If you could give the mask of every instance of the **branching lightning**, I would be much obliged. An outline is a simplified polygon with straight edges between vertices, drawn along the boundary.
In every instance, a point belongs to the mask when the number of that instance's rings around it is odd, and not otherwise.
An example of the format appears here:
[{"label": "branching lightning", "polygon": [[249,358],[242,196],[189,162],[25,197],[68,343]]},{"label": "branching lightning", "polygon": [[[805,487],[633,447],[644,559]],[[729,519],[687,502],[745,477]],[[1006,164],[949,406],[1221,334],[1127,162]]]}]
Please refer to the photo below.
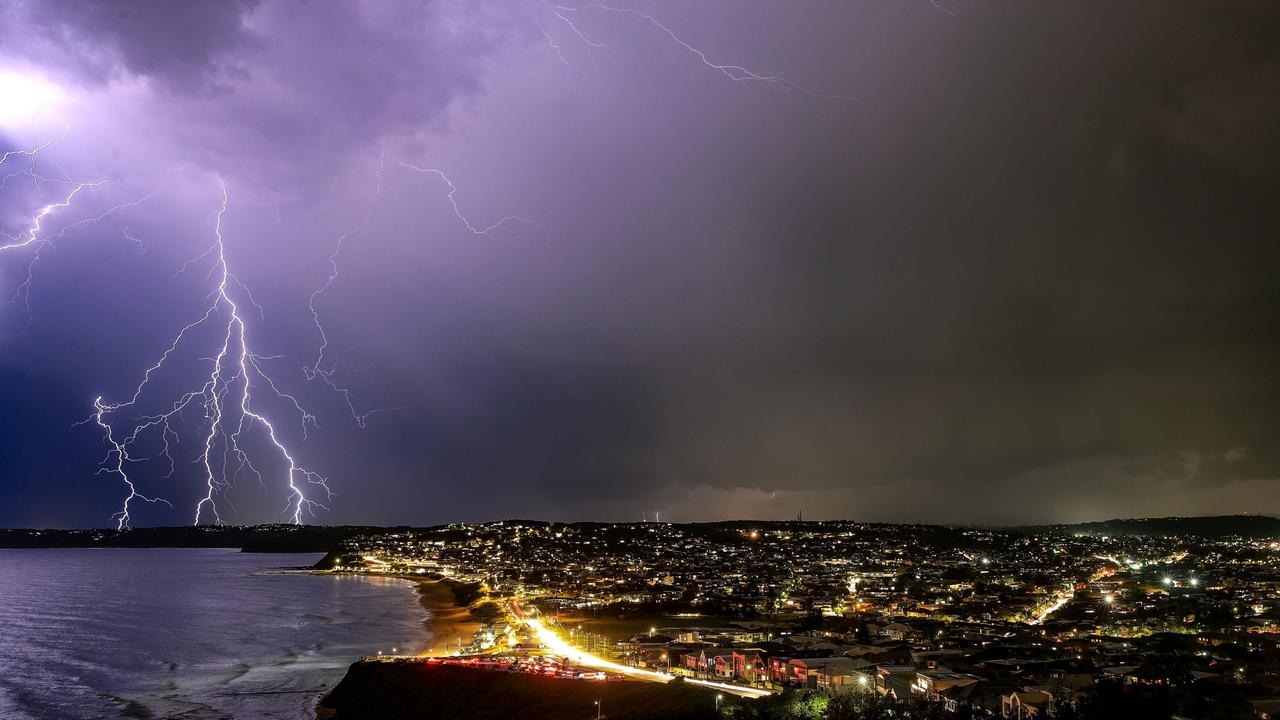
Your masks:
[{"label": "branching lightning", "polygon": [[[322,493],[326,502],[333,496],[324,477],[300,464],[278,434],[277,427],[255,403],[256,393],[267,392],[290,405],[299,415],[303,431],[314,418],[293,395],[282,391],[262,365],[273,358],[252,351],[242,303],[259,308],[244,284],[230,270],[222,224],[230,200],[225,183],[219,180],[220,203],[214,222],[214,241],[209,249],[183,266],[184,270],[194,264],[212,261],[207,277],[216,283],[203,314],[180,330],[153,365],[147,369],[129,399],[110,404],[95,398],[93,419],[102,428],[110,448],[104,468],[121,476],[130,492],[116,518],[120,529],[130,526],[130,501],[138,499],[154,502],[159,499],[142,495],[126,472],[127,464],[138,461],[129,454],[132,446],[145,436],[155,435],[162,446],[159,455],[168,460],[171,475],[175,466],[170,447],[180,437],[173,424],[190,408],[198,412],[205,426],[198,463],[204,476],[205,492],[194,507],[194,524],[207,520],[220,524],[219,497],[224,497],[233,480],[246,470],[262,482],[262,474],[241,442],[247,433],[256,430],[278,456],[287,493],[284,512],[295,524],[327,505],[311,497],[313,491]],[[134,410],[157,375],[184,343],[206,324],[217,328],[219,341],[209,362],[209,373],[160,412],[123,420],[127,430],[118,438],[113,424],[127,411]]]},{"label": "branching lightning", "polygon": [[338,276],[338,266],[337,261],[345,240],[353,233],[345,233],[339,237],[334,250],[328,257],[330,272],[324,284],[310,294],[308,301],[308,307],[321,340],[315,361],[309,366],[302,368],[307,380],[319,380],[343,398],[354,420],[360,428],[365,428],[369,417],[378,413],[396,409],[403,409],[411,406],[399,406],[392,408],[377,408],[365,411],[357,410],[350,388],[340,384],[335,376],[339,366],[336,362],[329,362],[326,357],[329,344],[329,337],[321,321],[316,304],[317,299],[329,289]]},{"label": "branching lightning", "polygon": [[400,166],[418,173],[434,175],[440,179],[448,188],[447,196],[456,217],[473,235],[490,235],[495,231],[510,223],[521,223],[537,229],[542,235],[545,241],[549,236],[545,228],[538,223],[526,217],[511,215],[505,216],[486,226],[482,227],[472,222],[462,211],[456,198],[457,188],[445,172],[436,168],[425,168],[403,161],[396,161]]},{"label": "branching lightning", "polygon": [[[607,44],[593,40],[580,30],[574,20],[565,13],[574,11],[570,8],[543,2],[548,11],[581,42],[589,47],[604,53],[615,67],[620,67]],[[577,70],[565,57],[562,47],[549,31],[535,12],[533,17],[542,35],[561,63],[567,67]]]},{"label": "branching lightning", "polygon": [[777,72],[756,71],[739,64],[718,63],[712,60],[705,51],[686,41],[672,29],[652,15],[634,8],[618,7],[596,3],[574,7],[544,3],[552,14],[582,42],[592,48],[604,51],[613,63],[617,64],[607,44],[594,40],[575,23],[570,15],[589,9],[637,18],[683,51],[696,57],[701,64],[738,83],[762,85],[778,93],[811,97],[850,100],[854,98],[842,95],[822,93],[811,90]]},{"label": "branching lightning", "polygon": [[560,63],[566,67],[577,70],[566,58],[562,48],[556,40],[548,31],[546,27],[537,15],[533,14],[532,16],[548,46],[556,55]]},{"label": "branching lightning", "polygon": [[[339,275],[338,259],[343,250],[344,242],[355,233],[349,232],[340,235],[328,259],[329,273],[325,280],[308,298],[308,308],[320,339],[316,358],[312,364],[302,369],[307,379],[322,382],[343,398],[353,419],[359,427],[365,428],[369,418],[376,414],[416,407],[419,402],[362,410],[357,407],[350,388],[340,383],[336,376],[341,365],[327,357],[331,341],[321,319],[317,300],[330,289]],[[545,241],[549,236],[547,230],[538,222],[523,216],[509,215],[483,226],[472,221],[462,210],[456,198],[458,188],[444,171],[437,168],[428,168],[397,160],[398,165],[412,171],[437,177],[448,189],[446,196],[459,223],[474,235],[489,236],[510,223],[523,224],[538,230]],[[375,195],[381,195],[386,159],[385,150],[380,150],[375,178]]]},{"label": "branching lightning", "polygon": [[[30,179],[39,198],[47,195],[46,186],[60,186],[66,189],[37,210],[24,228],[16,234],[0,231],[0,252],[26,250],[30,252],[24,275],[5,304],[21,303],[29,324],[31,320],[30,293],[36,269],[44,250],[69,233],[84,226],[98,223],[127,209],[135,207],[156,197],[164,188],[163,184],[154,191],[140,198],[113,206],[95,216],[83,218],[62,226],[55,232],[49,232],[46,224],[52,217],[70,209],[79,195],[105,185],[107,180],[89,181],[72,180],[56,163],[49,162],[60,171],[61,177],[45,176],[38,171],[37,162],[42,152],[55,143],[65,139],[67,132],[28,150],[9,151],[0,157],[0,170],[11,160],[25,157],[28,161],[25,165],[0,177],[0,188],[4,188],[11,179],[22,176]],[[129,235],[126,226],[125,237],[141,246],[140,241]]]},{"label": "branching lightning", "polygon": [[[214,240],[205,251],[183,263],[174,276],[208,265],[201,281],[213,285],[200,312],[168,341],[153,364],[147,367],[126,399],[114,402],[99,396],[93,399],[93,412],[82,424],[91,422],[101,431],[107,450],[98,473],[118,476],[127,491],[113,519],[118,529],[129,529],[137,502],[173,505],[168,499],[144,490],[134,469],[145,463],[159,462],[168,480],[178,469],[177,448],[194,422],[199,440],[195,461],[203,480],[203,490],[192,511],[193,523],[222,523],[229,488],[246,473],[264,484],[262,449],[279,465],[286,496],[283,514],[296,524],[327,506],[333,495],[325,478],[301,464],[259,402],[262,393],[296,413],[303,439],[316,420],[294,394],[284,391],[265,365],[281,356],[258,354],[250,342],[248,308],[261,318],[264,311],[231,267],[224,235],[224,220],[231,200],[225,183],[218,179],[218,207],[212,215]],[[71,208],[81,194],[98,188],[107,181],[74,181],[55,163],[62,176],[52,178],[37,171],[37,157],[62,137],[26,150],[13,150],[0,157],[0,173],[22,158],[24,166],[0,176],[0,188],[19,175],[29,178],[42,198],[52,186],[60,187],[56,196],[40,207],[17,234],[0,233],[0,251],[31,252],[25,275],[10,301],[27,300],[41,250],[76,228],[98,222],[156,197],[164,186],[140,198],[114,206],[94,216],[74,220],[50,230],[50,218]],[[341,236],[329,258],[329,273],[324,283],[311,294],[307,304],[321,340],[316,359],[302,370],[306,379],[321,381],[344,399],[356,424],[363,428],[372,415],[418,404],[358,410],[350,390],[335,378],[340,365],[330,359],[330,338],[321,320],[318,302],[339,277],[338,259],[349,233]],[[532,219],[511,215],[486,225],[473,222],[462,210],[456,196],[458,188],[443,170],[398,162],[407,169],[437,177],[447,188],[447,198],[457,219],[471,234],[490,236],[509,224],[520,223],[538,229],[546,239],[546,230]],[[206,369],[190,384],[165,400],[160,377],[170,367],[184,362],[183,357],[193,357]],[[125,224],[120,233],[144,252],[146,248]],[[380,193],[386,156],[380,154],[376,194]],[[251,433],[262,444],[257,448],[247,443]],[[202,352],[199,347],[211,337],[214,346]]]},{"label": "branching lightning", "polygon": [[[136,499],[151,503],[162,503],[172,507],[171,503],[163,498],[146,496],[140,493],[128,473],[127,465],[136,461],[129,456],[128,439],[122,442],[115,439],[111,425],[104,418],[104,414],[107,410],[100,397],[95,399],[93,420],[103,430],[105,441],[111,446],[98,474],[109,472],[119,475],[129,491],[123,502],[122,509],[111,517],[117,524],[117,529],[127,528],[130,518],[130,504]],[[169,431],[166,427],[164,440],[166,444],[164,453],[170,460],[170,475],[173,471],[172,457],[168,452]]]}]

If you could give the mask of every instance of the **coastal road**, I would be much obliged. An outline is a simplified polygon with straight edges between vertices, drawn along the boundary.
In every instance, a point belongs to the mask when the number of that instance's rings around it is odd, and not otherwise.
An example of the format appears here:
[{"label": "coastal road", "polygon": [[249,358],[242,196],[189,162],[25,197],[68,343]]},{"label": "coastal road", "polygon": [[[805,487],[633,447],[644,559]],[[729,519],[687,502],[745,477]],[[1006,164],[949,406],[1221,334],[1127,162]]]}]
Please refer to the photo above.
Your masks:
[{"label": "coastal road", "polygon": [[[675,679],[674,675],[624,665],[589,654],[571,645],[539,619],[525,613],[517,601],[512,601],[511,606],[514,614],[534,635],[542,646],[554,655],[561,656],[574,663],[585,667],[619,674],[636,679],[654,682],[667,683]],[[724,683],[688,678],[684,678],[685,683],[717,690],[742,697],[756,698],[770,695],[770,691]]]}]

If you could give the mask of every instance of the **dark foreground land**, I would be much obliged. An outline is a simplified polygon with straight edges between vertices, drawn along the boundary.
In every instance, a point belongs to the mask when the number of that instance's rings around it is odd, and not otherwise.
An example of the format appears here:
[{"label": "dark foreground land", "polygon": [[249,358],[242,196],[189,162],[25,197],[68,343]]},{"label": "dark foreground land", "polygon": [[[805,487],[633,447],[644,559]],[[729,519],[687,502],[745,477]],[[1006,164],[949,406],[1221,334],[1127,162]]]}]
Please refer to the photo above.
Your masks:
[{"label": "dark foreground land", "polygon": [[635,681],[588,681],[406,662],[361,661],[352,666],[345,677],[318,706],[318,720],[467,720],[582,720],[596,717],[596,700],[603,702],[601,716],[614,720],[709,720],[715,717],[715,691],[674,683],[665,685]]}]

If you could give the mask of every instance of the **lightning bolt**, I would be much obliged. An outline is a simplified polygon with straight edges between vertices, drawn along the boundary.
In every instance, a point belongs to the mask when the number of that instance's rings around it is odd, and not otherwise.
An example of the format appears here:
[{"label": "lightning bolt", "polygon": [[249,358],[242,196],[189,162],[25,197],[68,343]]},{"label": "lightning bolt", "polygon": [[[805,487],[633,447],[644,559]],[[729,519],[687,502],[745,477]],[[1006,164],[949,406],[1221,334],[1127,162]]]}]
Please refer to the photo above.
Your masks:
[{"label": "lightning bolt", "polygon": [[482,227],[472,222],[462,211],[456,198],[457,187],[443,170],[435,168],[425,168],[403,161],[396,161],[400,166],[418,173],[433,175],[439,178],[448,188],[447,196],[456,217],[468,231],[474,235],[487,236],[509,223],[521,223],[537,229],[542,235],[545,241],[550,238],[544,226],[528,218],[514,215],[505,216],[486,226]]},{"label": "lightning bolt", "polygon": [[328,257],[330,271],[325,283],[309,295],[308,306],[312,319],[321,339],[316,359],[312,365],[303,369],[304,374],[308,380],[319,380],[343,398],[354,420],[361,429],[365,428],[369,417],[378,413],[411,406],[400,406],[393,408],[377,408],[363,412],[357,410],[349,388],[339,384],[335,377],[338,367],[338,363],[326,363],[326,355],[329,344],[329,337],[321,320],[316,304],[317,299],[329,289],[338,276],[339,271],[337,261],[345,240],[354,233],[345,233],[339,237],[334,250]]},{"label": "lightning bolt", "polygon": [[608,54],[609,49],[606,44],[591,39],[571,18],[571,14],[590,9],[636,18],[657,31],[677,47],[697,58],[703,66],[718,73],[735,82],[746,84],[758,84],[783,94],[833,99],[852,100],[849,96],[816,92],[801,85],[781,74],[753,70],[739,64],[719,63],[712,60],[706,52],[683,39],[671,28],[652,15],[636,9],[593,3],[575,7],[547,4],[550,12],[577,37],[590,47],[603,50]]},{"label": "lightning bolt", "polygon": [[[265,356],[252,351],[242,304],[260,309],[248,289],[230,268],[222,225],[230,202],[226,184],[218,179],[220,203],[214,220],[214,241],[208,250],[185,264],[180,272],[207,259],[212,264],[206,277],[216,283],[203,312],[174,336],[157,361],[146,370],[128,400],[110,404],[97,397],[93,419],[103,431],[110,447],[104,467],[121,476],[129,492],[120,511],[114,517],[121,529],[130,526],[130,502],[138,498],[152,503],[160,499],[142,495],[126,472],[126,464],[134,461],[128,450],[142,438],[156,433],[164,445],[159,455],[168,459],[171,476],[174,466],[170,443],[180,437],[173,424],[189,409],[196,409],[206,425],[197,462],[203,470],[205,493],[194,508],[194,524],[198,525],[208,517],[215,524],[223,523],[218,497],[224,497],[236,477],[246,470],[262,481],[262,476],[249,452],[241,444],[246,434],[256,429],[284,467],[282,474],[287,496],[283,512],[296,524],[326,505],[310,496],[315,488],[329,501],[333,496],[324,477],[302,466],[281,438],[275,423],[254,403],[257,392],[267,392],[290,405],[300,415],[303,432],[314,419],[291,394],[282,391],[263,365],[279,356]],[[113,425],[124,411],[136,409],[152,382],[187,340],[206,324],[217,328],[218,341],[212,356],[203,359],[210,364],[207,374],[192,388],[184,391],[160,412],[128,419],[125,433],[118,435]]]},{"label": "lightning bolt", "polygon": [[[24,275],[5,304],[17,304],[20,300],[29,326],[31,322],[30,292],[37,266],[45,250],[70,232],[87,225],[99,223],[114,215],[155,198],[165,188],[163,183],[154,191],[137,199],[112,206],[96,216],[83,218],[61,226],[56,232],[48,233],[47,221],[72,207],[79,195],[107,184],[108,180],[88,181],[73,181],[60,166],[50,161],[62,174],[61,178],[48,177],[39,173],[36,165],[41,153],[55,143],[65,139],[67,132],[30,149],[9,151],[0,157],[0,168],[14,158],[27,157],[27,166],[0,177],[0,188],[5,187],[10,179],[20,176],[30,177],[38,196],[45,196],[45,185],[61,185],[69,188],[57,198],[48,202],[37,210],[28,223],[27,227],[16,234],[0,231],[0,251],[30,250],[31,256],[25,267]],[[125,237],[141,246],[140,242],[129,235],[126,226]]]},{"label": "lightning bolt", "polygon": [[0,231],[0,236],[5,237],[5,242],[0,245],[0,251],[16,249],[45,244],[46,240],[41,235],[43,223],[47,217],[59,211],[71,207],[75,197],[85,190],[102,186],[106,181],[96,182],[82,182],[74,183],[71,190],[60,200],[49,203],[40,208],[34,216],[29,227],[15,235]]},{"label": "lightning bolt", "polygon": [[40,176],[35,172],[37,158],[41,152],[56,143],[65,140],[71,128],[67,126],[61,136],[54,137],[30,149],[21,149],[6,151],[0,158],[0,169],[13,158],[24,157],[28,158],[29,162],[26,168],[20,169],[0,177],[0,188],[5,188],[9,179],[22,175],[31,176],[39,188],[39,182],[47,179]]},{"label": "lightning bolt", "polygon": [[930,0],[931,4],[937,9],[941,10],[951,16],[956,16],[955,12],[942,5],[936,0]]},{"label": "lightning bolt", "polygon": [[[413,408],[419,405],[420,401],[405,404],[362,410],[358,409],[349,387],[340,383],[335,375],[342,365],[327,358],[331,340],[321,318],[316,301],[333,286],[339,274],[338,259],[343,250],[344,243],[356,233],[348,232],[340,236],[328,258],[329,272],[324,282],[308,297],[308,309],[320,340],[316,360],[302,370],[308,380],[322,382],[343,398],[353,419],[360,428],[366,428],[369,418],[377,414]],[[412,171],[437,177],[449,189],[446,196],[458,221],[473,235],[488,236],[509,223],[521,223],[537,229],[546,241],[549,237],[547,230],[540,224],[529,218],[513,215],[505,216],[483,227],[477,224],[464,214],[456,198],[457,187],[444,171],[436,168],[427,168],[397,160],[397,164]],[[380,148],[375,176],[375,195],[381,194],[386,162],[386,152]]]},{"label": "lightning bolt", "polygon": [[564,55],[562,48],[552,35],[548,31],[545,26],[537,15],[533,14],[533,18],[538,27],[541,34],[546,41],[549,47],[556,55],[560,63],[566,67],[577,70],[577,68],[570,64]]},{"label": "lightning bolt", "polygon": [[[100,395],[93,399],[93,413],[78,425],[91,422],[100,430],[107,450],[97,473],[118,476],[127,491],[118,511],[111,516],[118,529],[129,529],[137,502],[172,505],[171,501],[143,490],[133,468],[157,460],[168,466],[163,478],[170,479],[177,470],[175,450],[194,414],[200,438],[196,463],[201,469],[204,490],[193,510],[193,524],[222,523],[228,491],[243,474],[253,475],[263,485],[262,459],[244,443],[254,433],[279,465],[286,496],[283,512],[295,525],[327,507],[333,495],[325,478],[301,464],[282,436],[279,426],[257,402],[263,393],[295,411],[303,439],[317,420],[294,395],[282,390],[265,365],[281,356],[260,354],[251,347],[249,307],[261,318],[263,311],[250,290],[231,269],[223,224],[231,200],[225,181],[217,180],[219,202],[213,216],[213,242],[205,251],[183,263],[174,276],[208,263],[203,282],[214,284],[200,313],[175,333],[126,398],[112,403]],[[66,185],[63,192],[39,208],[21,232],[0,234],[0,251],[32,250],[27,273],[12,299],[27,299],[40,251],[76,228],[95,223],[154,198],[164,187],[140,198],[113,206],[97,215],[74,220],[51,232],[47,226],[51,217],[68,210],[82,193],[98,188],[107,181],[74,181],[62,170],[63,178],[50,178],[36,172],[36,157],[61,137],[30,149],[11,151],[0,158],[0,168],[18,158],[28,158],[27,166],[0,178],[0,187],[12,177],[28,175],[42,197],[46,185]],[[339,274],[338,260],[350,233],[341,235],[329,259],[329,273],[324,283],[309,296],[308,307],[321,340],[315,361],[303,369],[306,380],[320,380],[343,398],[357,424],[363,428],[372,414],[411,407],[418,403],[362,411],[357,408],[350,390],[335,379],[339,364],[330,360],[330,338],[321,321],[318,301],[332,287]],[[485,225],[472,221],[457,202],[458,187],[443,170],[398,161],[401,167],[438,178],[447,189],[447,198],[459,223],[474,235],[492,236],[509,224],[525,224],[549,238],[545,228],[532,219],[512,214]],[[211,335],[215,344],[197,359],[207,368],[195,381],[160,403],[157,411],[143,408],[154,403],[160,376]],[[380,155],[375,195],[380,193],[386,155]],[[141,241],[123,225],[122,236],[145,251]],[[137,451],[143,445],[160,449],[147,457]]]},{"label": "lightning bolt", "polygon": [[[102,430],[106,441],[111,447],[98,473],[113,472],[119,475],[130,492],[124,500],[122,510],[110,517],[117,522],[117,529],[122,530],[128,527],[130,518],[130,506],[132,501],[136,499],[151,503],[162,503],[172,507],[171,503],[163,498],[146,496],[140,493],[128,474],[126,465],[136,461],[129,456],[128,441],[120,442],[115,439],[111,425],[103,419],[107,408],[98,396],[94,402],[95,413],[92,418]],[[166,453],[168,436],[166,436]]]},{"label": "lightning bolt", "polygon": [[[544,1],[543,4],[553,16],[575,36],[580,42],[589,47],[604,52],[606,56],[615,67],[621,68],[607,44],[593,40],[580,30],[572,18],[564,14],[573,10],[562,6],[554,5]],[[546,27],[536,13],[531,13],[542,35],[547,42],[549,48],[554,52],[561,63],[567,67],[580,71],[567,60],[559,43],[549,32]]]}]

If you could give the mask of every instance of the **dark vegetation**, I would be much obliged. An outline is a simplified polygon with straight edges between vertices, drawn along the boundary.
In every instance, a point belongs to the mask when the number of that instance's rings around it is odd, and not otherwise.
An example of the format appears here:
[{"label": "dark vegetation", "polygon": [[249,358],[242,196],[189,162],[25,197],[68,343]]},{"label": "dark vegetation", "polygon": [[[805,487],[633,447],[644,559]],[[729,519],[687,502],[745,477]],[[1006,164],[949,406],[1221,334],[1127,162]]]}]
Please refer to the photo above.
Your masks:
[{"label": "dark vegetation", "polygon": [[483,594],[483,587],[481,583],[475,582],[469,583],[456,583],[451,586],[451,590],[454,596],[456,604],[462,606],[468,606],[480,599]]},{"label": "dark vegetation", "polygon": [[470,607],[469,613],[476,620],[483,623],[490,623],[495,622],[503,616],[503,610],[497,603],[487,600],[484,586],[479,582],[463,583],[451,582],[450,588],[457,606],[464,607]]},{"label": "dark vegetation", "polygon": [[[1076,706],[1066,703],[1055,706],[1052,720],[1169,720],[1172,716],[1194,720],[1252,720],[1255,716],[1249,700],[1249,686],[1198,683],[1194,688],[1109,682],[1102,684]],[[725,705],[723,717],[733,720],[976,720],[992,717],[961,704],[956,711],[948,711],[940,704],[912,700],[901,702],[868,693],[849,693],[832,696],[817,692],[792,691],[759,700],[734,699]]]},{"label": "dark vegetation", "polygon": [[501,619],[504,615],[502,608],[496,603],[490,601],[481,603],[470,609],[470,615],[477,620],[483,623],[494,623]]}]

